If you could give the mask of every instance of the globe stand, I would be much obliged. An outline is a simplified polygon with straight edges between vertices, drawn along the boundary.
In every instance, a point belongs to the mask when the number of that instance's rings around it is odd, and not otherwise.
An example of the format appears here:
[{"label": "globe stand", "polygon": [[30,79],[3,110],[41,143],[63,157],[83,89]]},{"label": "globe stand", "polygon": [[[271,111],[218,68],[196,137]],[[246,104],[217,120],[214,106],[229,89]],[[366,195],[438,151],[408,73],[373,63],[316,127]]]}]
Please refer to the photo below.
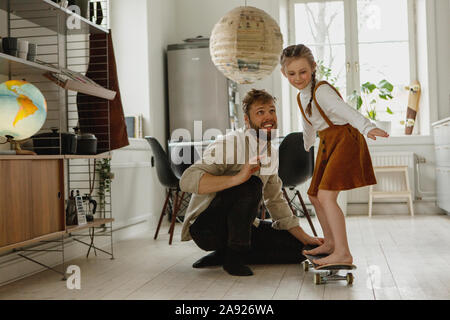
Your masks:
[{"label": "globe stand", "polygon": [[36,155],[36,153],[32,151],[26,150],[22,150],[19,141],[14,140],[14,137],[10,136],[11,135],[6,135],[7,141],[8,142],[11,144],[11,149],[16,151],[16,154],[19,155]]},{"label": "globe stand", "polygon": [[7,138],[7,142],[11,144],[11,149],[14,150],[18,151],[22,150],[20,146],[20,143],[17,141],[13,139],[15,138],[9,135],[4,136]]}]

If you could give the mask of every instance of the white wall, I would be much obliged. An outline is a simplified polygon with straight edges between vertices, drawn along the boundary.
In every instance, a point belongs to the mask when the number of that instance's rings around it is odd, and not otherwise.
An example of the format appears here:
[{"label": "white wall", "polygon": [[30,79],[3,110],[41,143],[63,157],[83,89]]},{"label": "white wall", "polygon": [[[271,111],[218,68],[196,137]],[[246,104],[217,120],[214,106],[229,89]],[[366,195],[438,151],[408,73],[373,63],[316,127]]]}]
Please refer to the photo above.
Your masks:
[{"label": "white wall", "polygon": [[118,70],[119,82],[125,114],[143,114],[144,118],[143,129],[144,136],[149,135],[156,136],[160,142],[166,141],[166,103],[165,52],[167,44],[175,42],[177,20],[174,0],[135,0],[121,1],[113,0],[110,5],[111,9],[110,23],[112,32]]},{"label": "white wall", "polygon": [[[125,114],[143,114],[144,118],[143,125],[144,136],[148,135],[155,136],[165,148],[166,134],[166,107],[165,50],[168,43],[172,41],[175,28],[175,12],[173,0],[134,0],[122,1],[112,0],[111,5],[111,16],[110,21],[118,70],[119,82],[123,104]],[[112,169],[116,176],[112,183],[112,203],[117,225],[124,225],[148,218],[151,227],[155,226],[154,219],[158,218],[163,205],[165,191],[159,182],[155,168],[150,165],[152,153],[146,140],[130,139],[130,146],[113,152]]]},{"label": "white wall", "polygon": [[[175,0],[176,8],[176,41],[181,42],[183,39],[195,37],[201,35],[205,37],[209,37],[214,26],[218,22],[220,18],[233,9],[240,6],[244,6],[244,0]],[[278,21],[278,15],[276,14],[278,10],[277,6],[278,0],[247,0],[247,5],[256,7],[265,11]]]},{"label": "white wall", "polygon": [[126,1],[111,1],[110,6],[110,23],[117,67],[121,96],[125,115],[143,114],[144,119],[149,119],[149,96],[148,91],[149,85],[148,62],[148,48],[147,11],[147,0],[128,0]]},{"label": "white wall", "polygon": [[148,69],[150,85],[150,119],[145,123],[148,128],[148,134],[156,137],[165,149],[165,143],[168,139],[167,134],[168,129],[167,125],[167,105],[168,107],[167,94],[166,61],[166,55],[167,45],[175,42],[176,27],[178,23],[176,16],[176,9],[174,0],[152,0],[148,2],[147,14],[148,18],[148,36],[149,40],[148,45],[149,58]]}]

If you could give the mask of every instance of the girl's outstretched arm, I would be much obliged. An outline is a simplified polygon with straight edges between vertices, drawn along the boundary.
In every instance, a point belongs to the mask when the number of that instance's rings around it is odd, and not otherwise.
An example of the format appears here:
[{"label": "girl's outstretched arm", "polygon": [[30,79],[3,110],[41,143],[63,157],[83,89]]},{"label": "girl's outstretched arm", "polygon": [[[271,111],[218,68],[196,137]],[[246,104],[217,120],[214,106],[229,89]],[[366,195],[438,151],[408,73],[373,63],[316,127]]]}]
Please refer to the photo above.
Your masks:
[{"label": "girl's outstretched arm", "polygon": [[375,129],[371,129],[367,134],[368,137],[374,140],[376,140],[376,136],[384,137],[385,138],[389,137],[389,134],[383,130],[382,130],[378,128],[373,128]]}]

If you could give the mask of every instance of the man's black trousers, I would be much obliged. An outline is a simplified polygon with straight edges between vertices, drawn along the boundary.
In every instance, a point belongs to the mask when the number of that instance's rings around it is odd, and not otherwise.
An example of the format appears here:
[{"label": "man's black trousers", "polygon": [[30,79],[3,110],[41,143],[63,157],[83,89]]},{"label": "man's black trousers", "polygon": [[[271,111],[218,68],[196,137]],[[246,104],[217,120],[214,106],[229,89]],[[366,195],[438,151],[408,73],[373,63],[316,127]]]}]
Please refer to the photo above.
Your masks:
[{"label": "man's black trousers", "polygon": [[240,185],[218,192],[206,210],[200,214],[190,228],[190,233],[195,243],[202,249],[208,251],[230,249],[245,253],[245,262],[249,264],[275,264],[298,263],[306,259],[301,253],[305,246],[286,230],[276,230],[271,227],[271,221],[260,221],[259,227],[255,227],[253,223],[258,214],[262,196],[262,182],[258,177],[252,176],[249,180]]}]

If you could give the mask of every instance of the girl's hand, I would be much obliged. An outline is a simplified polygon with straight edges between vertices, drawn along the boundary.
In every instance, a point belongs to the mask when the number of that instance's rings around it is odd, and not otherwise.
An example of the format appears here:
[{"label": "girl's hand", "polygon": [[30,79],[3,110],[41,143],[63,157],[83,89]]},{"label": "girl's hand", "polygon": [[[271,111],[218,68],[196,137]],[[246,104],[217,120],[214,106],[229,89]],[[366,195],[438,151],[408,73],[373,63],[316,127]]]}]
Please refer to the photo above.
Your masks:
[{"label": "girl's hand", "polygon": [[376,140],[376,136],[384,137],[385,138],[389,137],[389,134],[383,130],[382,130],[378,128],[373,128],[375,129],[371,129],[367,134],[368,137],[374,140]]}]

